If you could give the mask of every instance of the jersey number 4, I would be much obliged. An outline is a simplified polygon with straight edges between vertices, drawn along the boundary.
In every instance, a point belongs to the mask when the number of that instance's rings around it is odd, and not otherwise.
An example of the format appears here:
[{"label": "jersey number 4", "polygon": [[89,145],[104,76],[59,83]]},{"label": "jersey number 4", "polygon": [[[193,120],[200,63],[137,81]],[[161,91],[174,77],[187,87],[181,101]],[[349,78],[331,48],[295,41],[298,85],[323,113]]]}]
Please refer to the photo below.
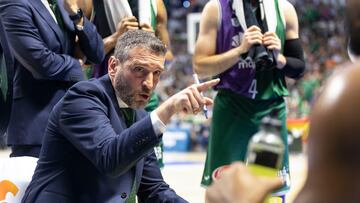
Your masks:
[{"label": "jersey number 4", "polygon": [[252,100],[253,99],[255,98],[257,93],[258,93],[257,90],[257,80],[255,79],[253,79],[251,83],[250,87],[248,91],[251,96]]}]

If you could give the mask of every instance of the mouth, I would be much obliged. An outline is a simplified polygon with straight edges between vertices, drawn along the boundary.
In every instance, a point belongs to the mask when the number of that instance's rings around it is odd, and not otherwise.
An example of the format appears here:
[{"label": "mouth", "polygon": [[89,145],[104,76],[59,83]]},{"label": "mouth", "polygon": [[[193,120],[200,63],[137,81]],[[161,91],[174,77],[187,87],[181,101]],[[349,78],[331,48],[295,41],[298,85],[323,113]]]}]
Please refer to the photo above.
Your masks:
[{"label": "mouth", "polygon": [[150,95],[148,94],[140,94],[140,97],[145,100],[148,100],[150,97]]}]

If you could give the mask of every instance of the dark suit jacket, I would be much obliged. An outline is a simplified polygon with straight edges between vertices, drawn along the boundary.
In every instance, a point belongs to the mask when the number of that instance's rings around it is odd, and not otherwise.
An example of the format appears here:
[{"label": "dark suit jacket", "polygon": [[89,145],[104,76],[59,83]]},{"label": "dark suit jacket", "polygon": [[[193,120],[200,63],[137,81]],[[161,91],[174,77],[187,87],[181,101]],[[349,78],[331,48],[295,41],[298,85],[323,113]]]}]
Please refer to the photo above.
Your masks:
[{"label": "dark suit jacket", "polygon": [[0,13],[8,39],[9,44],[15,57],[14,95],[13,106],[8,131],[8,144],[13,145],[40,145],[42,140],[49,114],[53,107],[60,99],[68,88],[74,83],[83,79],[83,74],[79,61],[73,57],[75,40],[76,34],[79,38],[80,47],[90,61],[97,63],[101,62],[104,56],[102,39],[98,34],[94,25],[84,18],[84,27],[83,31],[77,31],[69,17],[69,15],[63,8],[63,0],[58,0],[58,4],[61,12],[66,30],[66,34],[64,34],[59,26],[52,17],[49,12],[40,0],[0,0]]},{"label": "dark suit jacket", "polygon": [[8,124],[11,108],[13,91],[12,88],[13,84],[12,83],[14,68],[14,59],[8,45],[8,40],[4,30],[4,28],[0,17],[0,57],[3,57],[0,62],[0,72],[1,76],[0,83],[1,88],[0,89],[0,143],[0,147],[2,146],[1,141],[2,143],[2,136],[5,132]]},{"label": "dark suit jacket", "polygon": [[51,113],[37,167],[31,182],[26,191],[22,203],[36,202],[67,203],[73,202],[78,203],[96,202],[103,203],[116,203],[123,202],[128,198],[135,177],[138,198],[143,202],[154,202],[158,203],[165,202],[186,202],[173,191],[164,181],[157,164],[153,148],[160,140],[159,136],[155,135],[150,116],[143,110],[136,110],[136,122],[130,128],[126,127],[123,115],[118,105],[116,97],[108,75],[101,78],[77,83],[71,88],[60,102],[56,105]]}]

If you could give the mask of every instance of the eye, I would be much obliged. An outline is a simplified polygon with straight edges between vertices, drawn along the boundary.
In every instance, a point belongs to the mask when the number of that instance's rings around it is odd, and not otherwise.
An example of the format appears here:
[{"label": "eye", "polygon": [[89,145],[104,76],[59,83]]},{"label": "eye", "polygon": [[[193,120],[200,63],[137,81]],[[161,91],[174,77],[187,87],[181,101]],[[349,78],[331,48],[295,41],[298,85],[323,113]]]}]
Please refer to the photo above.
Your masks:
[{"label": "eye", "polygon": [[145,70],[143,67],[137,66],[133,68],[133,71],[137,73],[143,73]]},{"label": "eye", "polygon": [[153,72],[154,76],[160,76],[162,72],[163,71],[158,70]]}]

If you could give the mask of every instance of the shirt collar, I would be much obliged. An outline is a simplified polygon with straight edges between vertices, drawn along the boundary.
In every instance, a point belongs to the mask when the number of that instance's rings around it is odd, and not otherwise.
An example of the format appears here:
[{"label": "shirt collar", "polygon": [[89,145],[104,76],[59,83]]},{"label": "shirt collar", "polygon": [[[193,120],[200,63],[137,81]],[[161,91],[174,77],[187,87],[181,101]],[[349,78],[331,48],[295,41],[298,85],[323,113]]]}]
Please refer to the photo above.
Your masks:
[{"label": "shirt collar", "polygon": [[129,108],[129,107],[120,97],[116,96],[117,97],[117,101],[120,108]]},{"label": "shirt collar", "polygon": [[52,16],[56,23],[58,23],[54,13],[51,9],[49,4],[48,0],[41,0],[41,1],[49,12],[51,16]]}]

